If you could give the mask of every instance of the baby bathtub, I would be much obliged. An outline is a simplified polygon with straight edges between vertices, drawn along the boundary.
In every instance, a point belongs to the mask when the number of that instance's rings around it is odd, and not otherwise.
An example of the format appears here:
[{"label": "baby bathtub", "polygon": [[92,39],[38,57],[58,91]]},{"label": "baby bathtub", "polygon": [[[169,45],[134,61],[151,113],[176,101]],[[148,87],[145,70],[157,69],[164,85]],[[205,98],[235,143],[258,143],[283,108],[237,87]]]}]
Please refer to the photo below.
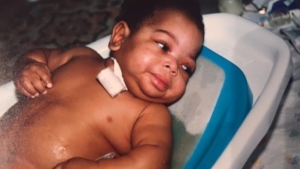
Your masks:
[{"label": "baby bathtub", "polygon": [[[204,46],[232,63],[242,71],[246,78],[250,90],[252,94],[252,102],[251,109],[235,134],[225,149],[212,166],[212,168],[219,169],[238,169],[242,168],[248,158],[259,142],[263,137],[272,123],[274,117],[285,88],[292,73],[292,65],[288,48],[284,41],[269,31],[257,25],[238,16],[227,14],[210,14],[204,16],[205,29],[206,33]],[[0,86],[0,117],[10,107],[17,102],[17,98],[15,94],[15,87],[12,81]],[[109,38],[108,36],[88,45],[103,56],[108,56],[109,52],[107,46]]]}]

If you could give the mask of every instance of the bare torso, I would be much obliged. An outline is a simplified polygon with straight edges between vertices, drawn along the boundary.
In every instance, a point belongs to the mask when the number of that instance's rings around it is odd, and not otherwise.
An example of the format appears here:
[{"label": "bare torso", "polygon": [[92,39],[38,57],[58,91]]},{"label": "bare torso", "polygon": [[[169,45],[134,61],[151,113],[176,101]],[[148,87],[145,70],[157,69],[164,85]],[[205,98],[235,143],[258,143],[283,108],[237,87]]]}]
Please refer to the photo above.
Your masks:
[{"label": "bare torso", "polygon": [[0,168],[52,168],[58,163],[73,157],[82,157],[93,160],[110,152],[114,152],[118,155],[122,155],[128,153],[131,149],[131,141],[130,143],[132,129],[141,112],[149,103],[135,98],[128,92],[124,92],[112,99],[96,79],[97,73],[104,68],[104,61],[98,58],[91,58],[87,59],[75,58],[62,67],[53,72],[52,78],[53,82],[53,86],[46,95],[42,95],[34,99],[29,99],[21,101],[7,112],[0,120]]}]

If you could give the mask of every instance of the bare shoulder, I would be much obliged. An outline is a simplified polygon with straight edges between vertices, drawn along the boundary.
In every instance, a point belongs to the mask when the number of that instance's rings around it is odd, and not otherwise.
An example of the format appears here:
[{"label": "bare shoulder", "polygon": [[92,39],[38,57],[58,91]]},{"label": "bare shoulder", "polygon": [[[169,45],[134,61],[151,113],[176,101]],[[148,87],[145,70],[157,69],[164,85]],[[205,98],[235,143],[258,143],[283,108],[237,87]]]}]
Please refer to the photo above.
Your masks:
[{"label": "bare shoulder", "polygon": [[143,111],[140,116],[136,122],[136,123],[133,130],[133,145],[151,144],[152,145],[165,146],[169,148],[169,147],[172,143],[172,129],[171,116],[169,112],[169,111],[165,105],[159,104],[150,103]]},{"label": "bare shoulder", "polygon": [[155,104],[151,103],[146,107],[142,113],[134,126],[131,139],[131,143],[133,147],[133,150],[139,150],[140,154],[136,156],[139,158],[139,159],[137,164],[141,164],[141,166],[136,168],[148,168],[144,166],[151,166],[154,168],[168,168],[170,167],[172,148],[172,135],[171,118],[170,114],[168,110],[165,105]]},{"label": "bare shoulder", "polygon": [[141,117],[144,117],[152,119],[156,119],[155,121],[159,123],[161,122],[167,125],[169,124],[167,123],[171,123],[171,118],[170,113],[168,109],[165,105],[161,104],[153,103],[151,103],[146,107],[145,108],[141,114]]},{"label": "bare shoulder", "polygon": [[89,56],[92,57],[96,57],[94,56],[98,57],[99,55],[96,51],[88,47],[84,46],[76,46],[78,47],[74,47],[64,50],[60,51],[63,53],[61,54],[69,55],[77,57],[79,56],[80,57],[84,56],[85,57]]},{"label": "bare shoulder", "polygon": [[141,113],[136,125],[141,126],[148,126],[152,128],[166,128],[167,130],[171,128],[171,116],[169,111],[166,106],[162,104],[150,103],[150,104],[145,107],[145,108]]},{"label": "bare shoulder", "polygon": [[97,52],[90,48],[83,46],[77,46],[79,47],[74,47],[66,49],[47,49],[43,50],[44,53],[47,57],[47,61],[49,69],[52,71],[71,60],[71,59],[78,58],[101,58],[99,54]]}]

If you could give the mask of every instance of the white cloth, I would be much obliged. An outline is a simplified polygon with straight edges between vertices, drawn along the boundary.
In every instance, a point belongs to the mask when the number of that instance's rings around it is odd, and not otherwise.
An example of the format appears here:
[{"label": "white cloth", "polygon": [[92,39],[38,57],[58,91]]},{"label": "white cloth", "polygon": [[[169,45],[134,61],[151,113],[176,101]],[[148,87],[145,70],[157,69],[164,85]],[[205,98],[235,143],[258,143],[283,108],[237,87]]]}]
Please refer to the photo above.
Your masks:
[{"label": "white cloth", "polygon": [[109,67],[105,68],[98,73],[97,78],[103,87],[109,94],[112,98],[116,96],[123,91],[127,90],[127,88],[122,75],[122,72],[118,63],[116,59],[112,57],[111,59],[113,60],[114,64],[114,70],[112,70]]}]

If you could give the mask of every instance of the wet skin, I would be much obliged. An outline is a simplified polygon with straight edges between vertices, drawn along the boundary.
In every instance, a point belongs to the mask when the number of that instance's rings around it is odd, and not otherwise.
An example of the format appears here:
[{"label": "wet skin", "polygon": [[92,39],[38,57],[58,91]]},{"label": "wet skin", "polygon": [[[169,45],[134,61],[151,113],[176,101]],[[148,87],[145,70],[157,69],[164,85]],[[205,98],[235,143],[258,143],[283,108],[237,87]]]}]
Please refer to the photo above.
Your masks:
[{"label": "wet skin", "polygon": [[[131,149],[130,140],[131,132],[136,121],[139,115],[148,103],[135,98],[128,92],[122,93],[113,100],[96,80],[95,77],[99,71],[104,65],[97,57],[88,59],[84,58],[74,59],[53,73],[53,88],[45,95],[41,95],[34,99],[30,99],[20,102],[16,105],[5,115],[1,121],[1,143],[7,150],[7,157],[12,156],[10,160],[23,159],[34,164],[36,168],[50,168],[55,166],[59,162],[78,156],[90,159],[95,159],[109,152],[115,152],[121,155],[128,153]],[[136,105],[131,107],[129,112],[127,107],[133,103]],[[111,106],[107,105],[114,105],[113,111]]]}]

